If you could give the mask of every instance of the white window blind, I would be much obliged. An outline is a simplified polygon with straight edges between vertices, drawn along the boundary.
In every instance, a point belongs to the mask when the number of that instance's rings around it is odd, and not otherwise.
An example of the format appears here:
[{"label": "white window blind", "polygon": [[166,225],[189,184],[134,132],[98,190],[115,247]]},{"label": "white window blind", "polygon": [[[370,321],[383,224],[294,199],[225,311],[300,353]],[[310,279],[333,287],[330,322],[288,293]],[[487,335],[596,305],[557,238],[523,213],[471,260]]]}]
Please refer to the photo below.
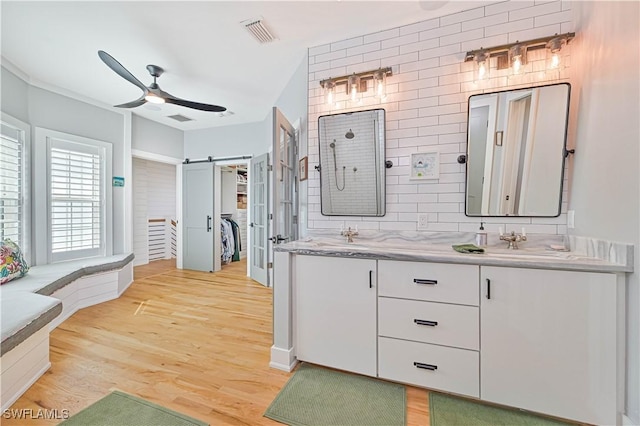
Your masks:
[{"label": "white window blind", "polygon": [[0,240],[10,239],[22,246],[24,237],[22,220],[23,208],[23,182],[24,132],[2,123],[0,134]]},{"label": "white window blind", "polygon": [[103,247],[104,199],[104,153],[99,148],[71,142],[55,140],[51,140],[49,155],[50,179],[50,221],[51,252],[54,261],[75,256],[56,256],[56,254],[74,252],[80,257],[101,254]]}]

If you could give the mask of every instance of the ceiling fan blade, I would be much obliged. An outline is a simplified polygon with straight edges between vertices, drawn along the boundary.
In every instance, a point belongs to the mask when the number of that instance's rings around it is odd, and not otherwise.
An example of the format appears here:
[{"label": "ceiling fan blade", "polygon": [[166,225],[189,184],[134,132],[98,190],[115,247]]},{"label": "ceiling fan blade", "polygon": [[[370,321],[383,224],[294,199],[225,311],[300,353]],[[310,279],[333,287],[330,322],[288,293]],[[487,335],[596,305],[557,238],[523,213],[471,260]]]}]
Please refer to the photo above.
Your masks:
[{"label": "ceiling fan blade", "polygon": [[165,97],[164,98],[166,103],[169,103],[190,108],[204,111],[213,112],[222,112],[226,111],[226,108],[221,106],[207,104],[189,101],[174,97],[164,92]]},{"label": "ceiling fan blade", "polygon": [[138,99],[137,100],[122,104],[116,105],[115,106],[115,107],[122,108],[134,108],[142,105],[146,103],[145,95],[144,95]]},{"label": "ceiling fan blade", "polygon": [[134,76],[121,64],[109,54],[99,49],[98,54],[100,58],[106,65],[123,78],[140,88],[146,94],[148,90],[147,87]]}]

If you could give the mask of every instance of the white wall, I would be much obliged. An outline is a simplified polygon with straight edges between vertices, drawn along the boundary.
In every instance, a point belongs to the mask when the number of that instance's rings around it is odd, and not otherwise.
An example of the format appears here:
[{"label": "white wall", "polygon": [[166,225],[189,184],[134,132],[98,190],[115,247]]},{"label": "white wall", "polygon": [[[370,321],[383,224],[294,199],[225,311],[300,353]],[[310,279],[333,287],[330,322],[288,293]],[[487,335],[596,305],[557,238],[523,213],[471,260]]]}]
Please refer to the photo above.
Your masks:
[{"label": "white wall", "polygon": [[[640,192],[639,151],[640,131],[638,121],[640,114],[640,66],[639,62],[640,38],[638,27],[640,8],[639,2],[575,2],[573,8],[573,18],[578,36],[573,50],[572,67],[577,70],[574,80],[574,113],[577,117],[575,132],[575,156],[573,166],[569,208],[575,210],[575,229],[569,231],[573,234],[631,243],[635,244],[635,271],[640,270]],[[627,378],[627,414],[635,424],[640,424],[640,284],[637,272],[630,275],[627,284],[628,309],[627,314],[628,373]]]},{"label": "white wall", "polygon": [[132,119],[132,149],[158,154],[173,158],[184,159],[184,131],[164,125],[133,114]]},{"label": "white wall", "polygon": [[[428,213],[429,231],[476,231],[480,219],[466,217],[464,213],[465,167],[455,162],[458,156],[466,152],[467,100],[471,94],[558,81],[556,75],[546,75],[540,71],[544,66],[544,51],[539,51],[529,58],[535,59],[524,68],[528,72],[524,77],[507,78],[508,70],[492,73],[491,80],[479,86],[473,82],[473,63],[463,63],[466,51],[567,32],[571,29],[570,2],[557,1],[538,4],[531,2],[504,2],[430,20],[319,46],[309,49],[309,167],[311,171],[318,162],[317,119],[319,115],[380,107],[387,110],[386,156],[395,166],[387,171],[387,214],[383,217],[360,217],[322,216],[320,210],[320,190],[318,174],[311,172],[309,182],[309,228],[338,229],[341,224],[376,230],[417,230],[418,213]],[[330,108],[325,104],[319,83],[321,79],[391,66],[394,74],[388,78],[388,97],[384,103],[377,103],[371,94],[363,99],[362,105],[353,108],[341,101],[347,97],[340,93],[338,107]],[[485,228],[496,233],[499,226],[518,229],[524,225],[530,233],[564,234],[566,230],[566,211],[559,218],[490,218]],[[440,180],[426,183],[409,180],[411,152],[440,151]],[[571,68],[563,70],[561,81],[567,81]],[[565,52],[567,62],[573,46],[569,45]]]},{"label": "white wall", "polygon": [[184,157],[194,160],[207,158],[208,156],[217,157],[224,157],[248,155],[260,155],[270,150],[271,136],[264,122],[256,122],[240,125],[224,126],[205,129],[193,130],[188,130],[184,132]]},{"label": "white wall", "polygon": [[148,230],[148,184],[147,161],[133,157],[132,162],[132,174],[133,198],[132,202],[133,206],[133,252],[135,256],[134,262],[134,266],[145,264],[149,263]]},{"label": "white wall", "polygon": [[0,85],[2,94],[0,98],[2,112],[20,120],[28,123],[28,92],[29,86],[26,82],[4,67],[0,67]]}]

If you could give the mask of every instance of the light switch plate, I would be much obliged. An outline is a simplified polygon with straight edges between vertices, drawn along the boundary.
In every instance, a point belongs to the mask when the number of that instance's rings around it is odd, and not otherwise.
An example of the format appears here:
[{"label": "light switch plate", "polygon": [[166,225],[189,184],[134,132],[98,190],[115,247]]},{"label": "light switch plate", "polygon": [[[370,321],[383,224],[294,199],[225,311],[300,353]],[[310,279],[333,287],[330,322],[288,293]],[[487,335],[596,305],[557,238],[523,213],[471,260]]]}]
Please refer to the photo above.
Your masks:
[{"label": "light switch plate", "polygon": [[428,228],[428,214],[424,213],[420,214],[418,214],[418,220],[417,229],[420,230],[427,230]]}]

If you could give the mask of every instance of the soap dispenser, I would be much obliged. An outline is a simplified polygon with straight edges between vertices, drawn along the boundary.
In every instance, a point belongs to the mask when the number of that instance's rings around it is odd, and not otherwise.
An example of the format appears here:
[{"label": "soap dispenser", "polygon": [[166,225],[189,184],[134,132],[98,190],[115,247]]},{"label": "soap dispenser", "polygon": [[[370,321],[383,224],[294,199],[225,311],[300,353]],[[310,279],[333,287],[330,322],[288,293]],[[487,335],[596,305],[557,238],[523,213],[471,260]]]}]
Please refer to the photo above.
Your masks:
[{"label": "soap dispenser", "polygon": [[480,247],[486,246],[487,244],[487,234],[483,226],[483,222],[481,222],[480,227],[476,234],[475,239],[475,244]]}]

